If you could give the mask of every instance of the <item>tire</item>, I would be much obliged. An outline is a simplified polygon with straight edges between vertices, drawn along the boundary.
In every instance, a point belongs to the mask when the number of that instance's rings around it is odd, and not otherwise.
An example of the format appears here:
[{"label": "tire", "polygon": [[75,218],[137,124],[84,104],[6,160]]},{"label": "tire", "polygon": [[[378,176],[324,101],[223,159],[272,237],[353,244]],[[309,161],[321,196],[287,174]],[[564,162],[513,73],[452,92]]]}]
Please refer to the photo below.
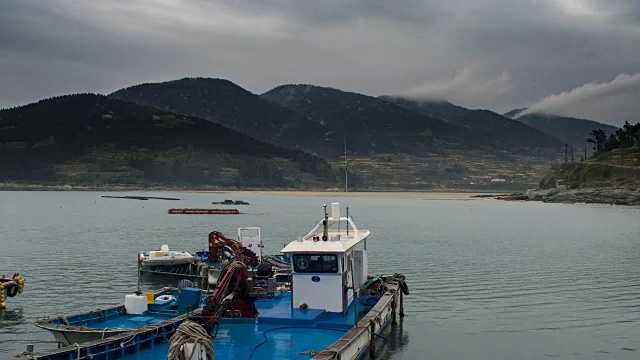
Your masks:
[{"label": "tire", "polygon": [[399,282],[400,288],[401,290],[404,295],[409,295],[409,290],[407,285],[405,281],[401,281]]},{"label": "tire", "polygon": [[15,297],[18,293],[19,288],[18,284],[12,283],[6,287],[7,295],[9,297]]}]

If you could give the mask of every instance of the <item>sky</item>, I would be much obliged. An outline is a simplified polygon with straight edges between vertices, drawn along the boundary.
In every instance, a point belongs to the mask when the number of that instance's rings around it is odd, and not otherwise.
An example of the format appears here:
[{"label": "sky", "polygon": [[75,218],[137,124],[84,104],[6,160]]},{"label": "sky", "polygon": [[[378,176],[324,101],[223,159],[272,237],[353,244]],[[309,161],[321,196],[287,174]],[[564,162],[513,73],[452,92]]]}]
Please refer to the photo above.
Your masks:
[{"label": "sky", "polygon": [[420,98],[448,100],[462,106],[504,112],[518,108],[592,119],[616,125],[640,121],[640,1],[633,0],[224,0],[0,0],[0,108],[24,104],[57,95],[85,92],[106,94],[131,85],[190,77],[212,77],[228,79],[257,95],[282,84],[312,84],[372,95],[401,95]]}]

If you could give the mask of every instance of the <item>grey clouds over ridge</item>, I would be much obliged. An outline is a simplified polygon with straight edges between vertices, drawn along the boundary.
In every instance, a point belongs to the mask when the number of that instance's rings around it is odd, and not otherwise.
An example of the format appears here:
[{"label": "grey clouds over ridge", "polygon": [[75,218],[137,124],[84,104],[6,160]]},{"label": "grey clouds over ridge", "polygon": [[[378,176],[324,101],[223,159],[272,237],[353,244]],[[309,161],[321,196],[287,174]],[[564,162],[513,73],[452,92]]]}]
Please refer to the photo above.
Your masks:
[{"label": "grey clouds over ridge", "polygon": [[187,76],[224,77],[257,94],[286,83],[309,83],[372,95],[397,94],[449,100],[462,106],[486,108],[500,112],[527,106],[566,115],[586,117],[619,125],[626,120],[637,122],[640,117],[640,57],[640,2],[633,0],[477,0],[473,1],[361,0],[335,0],[313,1],[289,0],[237,1],[173,0],[115,0],[93,1],[67,0],[5,0],[0,5],[0,107],[19,105],[55,95],[80,92],[107,93],[123,87],[143,82],[169,80]]}]

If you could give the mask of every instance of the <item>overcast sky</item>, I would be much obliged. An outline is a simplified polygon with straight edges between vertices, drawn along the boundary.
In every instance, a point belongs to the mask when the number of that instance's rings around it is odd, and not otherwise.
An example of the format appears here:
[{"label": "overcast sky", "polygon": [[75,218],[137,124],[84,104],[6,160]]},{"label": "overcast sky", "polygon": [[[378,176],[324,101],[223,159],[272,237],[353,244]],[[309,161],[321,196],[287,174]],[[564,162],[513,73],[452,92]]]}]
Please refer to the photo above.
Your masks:
[{"label": "overcast sky", "polygon": [[640,0],[252,0],[0,0],[0,107],[24,104],[50,96],[81,92],[109,93],[120,88],[144,82],[171,80],[187,76],[226,78],[254,93],[261,93],[279,85],[291,83],[308,83],[375,95],[393,94],[450,100],[459,105],[502,112],[521,107],[619,124],[625,121],[640,122]]}]

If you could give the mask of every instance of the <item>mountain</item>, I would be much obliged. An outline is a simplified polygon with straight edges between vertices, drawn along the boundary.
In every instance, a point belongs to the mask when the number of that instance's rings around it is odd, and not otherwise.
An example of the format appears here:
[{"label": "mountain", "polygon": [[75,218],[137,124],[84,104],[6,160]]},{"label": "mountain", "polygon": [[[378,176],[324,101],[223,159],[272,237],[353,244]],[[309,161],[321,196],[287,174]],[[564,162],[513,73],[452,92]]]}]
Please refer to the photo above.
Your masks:
[{"label": "mountain", "polygon": [[348,146],[350,150],[361,154],[372,153],[395,153],[399,152],[419,154],[423,154],[428,151],[436,151],[452,148],[456,149],[471,148],[487,144],[484,139],[476,136],[470,131],[430,116],[425,116],[383,99],[335,89],[310,85],[284,85],[275,88],[261,95],[262,98],[303,115],[310,121],[328,127],[337,137],[342,138],[345,134],[349,141]]},{"label": "mountain", "polygon": [[180,115],[99,95],[80,94],[58,97],[19,107],[0,111],[0,180],[41,182],[76,185],[132,184],[141,185],[195,185],[291,187],[303,187],[316,184],[334,184],[336,174],[324,160],[300,151],[275,146],[203,119]]},{"label": "mountain", "polygon": [[391,102],[408,109],[427,116],[438,118],[445,120],[449,118],[463,115],[469,111],[469,109],[455,105],[447,101],[441,100],[421,100],[397,96],[384,95],[378,98]]},{"label": "mountain", "polygon": [[158,83],[146,83],[119,90],[109,95],[113,98],[151,106],[171,112],[193,116],[214,122],[264,141],[290,148],[301,148],[311,152],[336,153],[341,149],[341,139],[334,141],[329,135],[329,129],[317,123],[307,121],[303,116],[265,101],[258,96],[227,80],[207,78],[183,78],[183,79]]},{"label": "mountain", "polygon": [[559,116],[550,114],[538,113],[530,113],[515,118],[515,120],[555,137],[563,143],[567,142],[576,149],[589,147],[589,143],[585,142],[592,130],[598,129],[602,129],[608,134],[614,133],[618,129],[614,126],[605,124],[590,120]]},{"label": "mountain", "polygon": [[557,139],[541,131],[488,110],[473,110],[454,105],[446,101],[421,100],[394,96],[383,96],[382,99],[389,101],[411,110],[427,116],[436,117],[467,129],[491,142],[502,149],[554,147],[561,145]]}]

